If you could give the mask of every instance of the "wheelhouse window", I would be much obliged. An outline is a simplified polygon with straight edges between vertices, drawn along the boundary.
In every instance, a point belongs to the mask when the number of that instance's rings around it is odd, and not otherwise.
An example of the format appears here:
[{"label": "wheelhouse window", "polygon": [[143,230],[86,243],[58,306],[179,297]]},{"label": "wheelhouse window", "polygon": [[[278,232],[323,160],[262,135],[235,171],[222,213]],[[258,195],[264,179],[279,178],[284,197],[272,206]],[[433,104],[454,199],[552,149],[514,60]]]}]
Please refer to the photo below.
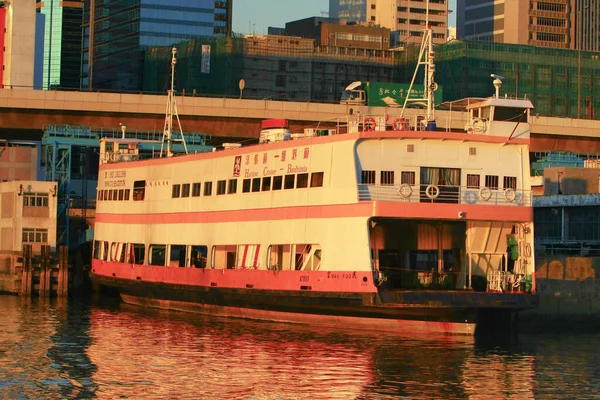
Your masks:
[{"label": "wheelhouse window", "polygon": [[494,121],[503,121],[520,122],[518,121],[524,122],[526,119],[526,115],[527,109],[510,107],[500,107],[496,106],[494,112]]},{"label": "wheelhouse window", "polygon": [[361,183],[364,184],[375,184],[375,171],[365,170],[363,170],[361,174]]},{"label": "wheelhouse window", "polygon": [[144,181],[136,181],[134,182],[133,191],[133,200],[136,201],[140,201],[144,200],[145,196],[145,186],[146,182]]}]

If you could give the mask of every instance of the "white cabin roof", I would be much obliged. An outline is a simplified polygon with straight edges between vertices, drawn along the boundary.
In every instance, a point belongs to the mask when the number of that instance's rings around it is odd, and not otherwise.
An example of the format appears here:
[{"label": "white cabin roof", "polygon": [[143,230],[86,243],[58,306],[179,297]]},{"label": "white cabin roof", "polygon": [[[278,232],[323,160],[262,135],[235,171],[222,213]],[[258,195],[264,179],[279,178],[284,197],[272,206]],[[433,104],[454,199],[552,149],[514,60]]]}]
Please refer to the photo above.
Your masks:
[{"label": "white cabin roof", "polygon": [[489,106],[509,107],[516,108],[529,109],[533,109],[534,107],[531,101],[527,99],[501,98],[492,97],[484,99],[480,102],[473,103],[468,105],[467,110]]}]

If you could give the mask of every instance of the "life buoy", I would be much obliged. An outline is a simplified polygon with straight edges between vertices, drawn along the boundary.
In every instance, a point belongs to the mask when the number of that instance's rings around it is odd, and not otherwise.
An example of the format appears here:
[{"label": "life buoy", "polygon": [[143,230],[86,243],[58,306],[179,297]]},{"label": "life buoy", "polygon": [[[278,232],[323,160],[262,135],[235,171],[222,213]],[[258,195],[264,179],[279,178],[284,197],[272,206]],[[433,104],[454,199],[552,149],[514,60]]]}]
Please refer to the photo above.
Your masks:
[{"label": "life buoy", "polygon": [[504,197],[507,202],[514,202],[516,198],[516,192],[515,190],[511,188],[507,188],[504,192]]},{"label": "life buoy", "polygon": [[397,193],[404,198],[406,198],[410,197],[412,193],[412,189],[410,185],[407,184],[403,184],[398,188]]},{"label": "life buoy", "polygon": [[485,129],[485,122],[483,119],[479,118],[473,118],[472,123],[471,121],[472,130],[475,132],[483,132]]},{"label": "life buoy", "polygon": [[465,203],[469,204],[473,204],[477,203],[478,199],[478,195],[476,191],[471,191],[473,190],[469,191],[466,191],[463,196]]},{"label": "life buoy", "polygon": [[479,191],[479,195],[480,199],[484,201],[488,201],[491,197],[492,193],[490,189],[487,187],[482,187]]},{"label": "life buoy", "polygon": [[396,118],[393,122],[393,129],[396,130],[402,131],[406,130],[406,126],[407,126],[406,120],[403,118]]},{"label": "life buoy", "polygon": [[364,119],[363,126],[364,131],[374,131],[376,126],[376,122],[374,118],[370,117],[368,117]]},{"label": "life buoy", "polygon": [[429,185],[428,185],[425,191],[425,193],[430,199],[434,199],[438,197],[440,193],[439,187],[435,185],[431,184]]}]

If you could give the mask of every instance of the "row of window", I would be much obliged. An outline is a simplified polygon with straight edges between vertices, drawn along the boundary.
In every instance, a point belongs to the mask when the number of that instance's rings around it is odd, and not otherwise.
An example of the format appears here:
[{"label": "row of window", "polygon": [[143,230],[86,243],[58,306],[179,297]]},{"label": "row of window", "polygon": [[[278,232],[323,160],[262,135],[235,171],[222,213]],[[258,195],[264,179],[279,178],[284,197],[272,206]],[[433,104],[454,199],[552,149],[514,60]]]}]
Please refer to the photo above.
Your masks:
[{"label": "row of window", "polygon": [[98,260],[141,265],[193,268],[232,269],[306,270],[318,270],[321,264],[322,252],[321,246],[317,244],[274,244],[265,247],[257,244],[229,245],[213,245],[210,251],[206,245],[162,244],[151,244],[147,246],[140,243],[125,243],[102,241],[94,241],[94,248],[93,257]]},{"label": "row of window", "polygon": [[48,243],[48,229],[32,228],[22,228],[22,243]]},{"label": "row of window", "polygon": [[48,193],[23,193],[23,206],[28,207],[48,207]]},{"label": "row of window", "polygon": [[[252,178],[247,178],[242,180],[242,193],[244,193],[287,189],[315,187],[323,187],[324,172],[314,172],[312,173],[289,174],[284,176],[271,176]],[[197,182],[192,184],[174,184],[172,190],[172,198],[187,197],[199,197],[201,193],[202,184]],[[238,179],[230,179],[228,180],[218,180],[216,186],[216,195],[234,194],[238,192]],[[203,196],[208,196],[212,195],[212,182],[204,182]]]},{"label": "row of window", "polygon": [[[380,171],[380,176],[379,185],[395,185],[395,171]],[[370,170],[363,170],[361,174],[361,184],[373,185],[376,184],[376,171]],[[407,184],[412,186],[416,184],[416,173],[413,171],[401,171],[400,184]],[[494,190],[499,189],[499,176],[493,175],[484,175],[484,187]],[[467,188],[472,188],[477,189],[481,187],[481,175],[477,174],[467,174]],[[511,188],[515,190],[517,189],[517,177],[507,176],[503,176],[503,189]],[[450,186],[459,186],[454,184]]]}]

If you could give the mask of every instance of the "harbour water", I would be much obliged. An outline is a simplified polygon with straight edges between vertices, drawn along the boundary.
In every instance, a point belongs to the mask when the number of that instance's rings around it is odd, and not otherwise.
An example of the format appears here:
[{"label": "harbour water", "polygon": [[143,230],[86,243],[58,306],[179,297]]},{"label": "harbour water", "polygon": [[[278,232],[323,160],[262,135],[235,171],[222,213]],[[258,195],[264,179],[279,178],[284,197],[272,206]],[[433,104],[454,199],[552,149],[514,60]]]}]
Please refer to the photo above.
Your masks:
[{"label": "harbour water", "polygon": [[542,334],[493,339],[432,335],[426,338],[348,330],[343,327],[334,330],[300,325],[219,318],[139,308],[113,302],[50,300],[0,296],[0,399],[130,398],[135,399],[528,399],[600,399],[600,333]]}]

